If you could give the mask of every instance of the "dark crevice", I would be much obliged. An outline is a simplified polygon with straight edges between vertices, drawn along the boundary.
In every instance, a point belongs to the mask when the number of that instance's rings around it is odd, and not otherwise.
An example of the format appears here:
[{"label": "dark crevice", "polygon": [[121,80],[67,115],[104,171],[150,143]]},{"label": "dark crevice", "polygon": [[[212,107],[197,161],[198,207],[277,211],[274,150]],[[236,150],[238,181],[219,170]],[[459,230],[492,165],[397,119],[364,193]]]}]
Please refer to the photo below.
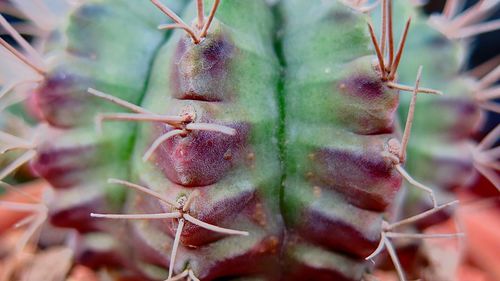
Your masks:
[{"label": "dark crevice", "polygon": [[272,7],[272,11],[275,21],[274,45],[274,49],[280,66],[279,78],[276,87],[276,99],[278,103],[279,113],[278,142],[281,165],[281,175],[279,191],[279,199],[280,211],[283,217],[285,211],[284,204],[284,192],[286,176],[286,165],[285,167],[286,159],[286,124],[285,126],[286,117],[285,84],[286,66],[287,64],[283,52],[283,44],[282,40],[283,22],[284,20],[282,12],[278,3]]}]

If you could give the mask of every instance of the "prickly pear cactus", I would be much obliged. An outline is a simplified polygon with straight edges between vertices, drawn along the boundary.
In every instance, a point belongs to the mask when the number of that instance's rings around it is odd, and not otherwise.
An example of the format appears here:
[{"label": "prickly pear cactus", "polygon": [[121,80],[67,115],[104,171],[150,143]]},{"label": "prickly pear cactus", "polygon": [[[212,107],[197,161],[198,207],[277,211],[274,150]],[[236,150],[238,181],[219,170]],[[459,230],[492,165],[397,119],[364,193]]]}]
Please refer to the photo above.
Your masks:
[{"label": "prickly pear cactus", "polygon": [[[498,128],[477,145],[470,137],[480,126],[481,108],[493,108],[489,99],[499,96],[492,85],[498,78],[498,67],[479,80],[459,71],[466,45],[456,40],[498,28],[496,23],[482,25],[478,23],[495,5],[485,1],[456,17],[456,1],[448,1],[444,16],[433,16],[430,21],[409,3],[386,0],[379,2],[360,1],[246,0],[167,1],[93,0],[75,2],[58,0],[30,1],[13,0],[1,9],[32,23],[33,42],[28,43],[2,15],[0,23],[15,43],[0,39],[1,166],[0,180],[15,183],[27,177],[44,179],[51,187],[42,201],[30,203],[0,202],[0,207],[33,213],[16,251],[21,251],[44,224],[63,229],[77,241],[70,242],[75,262],[95,268],[112,268],[117,275],[150,280],[373,280],[379,254],[386,249],[401,280],[407,280],[391,240],[399,238],[434,238],[438,236],[414,233],[419,223],[457,203],[449,191],[473,180],[476,169],[498,185],[495,143]],[[464,233],[450,233],[439,237],[457,238]]]}]

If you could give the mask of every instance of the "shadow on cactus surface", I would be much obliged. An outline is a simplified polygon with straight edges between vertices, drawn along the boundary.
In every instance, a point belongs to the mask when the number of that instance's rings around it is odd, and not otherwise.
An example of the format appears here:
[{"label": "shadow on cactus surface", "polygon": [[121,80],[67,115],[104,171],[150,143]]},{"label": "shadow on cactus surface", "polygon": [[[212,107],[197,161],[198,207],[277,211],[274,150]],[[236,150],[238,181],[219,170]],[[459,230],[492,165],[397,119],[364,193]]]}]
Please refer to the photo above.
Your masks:
[{"label": "shadow on cactus surface", "polygon": [[[500,180],[498,107],[500,67],[497,38],[490,58],[473,63],[476,37],[499,33],[499,1],[483,0],[473,4],[462,0],[432,1],[426,4],[399,0],[192,0],[1,0],[0,19],[0,184],[4,193],[0,201],[0,280],[350,280],[354,281],[391,280],[495,280],[500,278],[494,249],[499,247],[498,196]],[[477,220],[491,221],[486,227]]]}]

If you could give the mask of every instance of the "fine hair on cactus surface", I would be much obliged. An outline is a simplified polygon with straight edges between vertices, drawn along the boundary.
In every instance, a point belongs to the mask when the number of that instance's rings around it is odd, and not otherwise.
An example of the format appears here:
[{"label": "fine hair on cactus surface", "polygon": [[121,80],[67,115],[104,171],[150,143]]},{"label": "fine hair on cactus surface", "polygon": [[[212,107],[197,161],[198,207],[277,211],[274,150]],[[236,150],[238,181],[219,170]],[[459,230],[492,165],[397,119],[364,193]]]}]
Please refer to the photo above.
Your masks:
[{"label": "fine hair on cactus surface", "polygon": [[500,280],[498,252],[500,241],[499,205],[500,69],[500,1],[432,0],[427,1],[379,0],[0,0],[0,280],[150,280],[375,281],[406,280],[451,281]]}]

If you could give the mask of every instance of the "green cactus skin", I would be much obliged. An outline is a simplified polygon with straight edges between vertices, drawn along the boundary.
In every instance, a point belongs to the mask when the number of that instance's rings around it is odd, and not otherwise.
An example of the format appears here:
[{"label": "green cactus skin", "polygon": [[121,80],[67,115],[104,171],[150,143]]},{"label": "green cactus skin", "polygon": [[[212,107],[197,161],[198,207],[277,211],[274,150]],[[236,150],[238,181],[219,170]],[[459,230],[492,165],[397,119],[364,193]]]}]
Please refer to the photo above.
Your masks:
[{"label": "green cactus skin", "polygon": [[[143,280],[159,280],[179,274],[193,274],[201,280],[362,280],[376,266],[365,260],[384,239],[385,221],[397,216],[403,178],[384,153],[391,153],[390,140],[401,138],[400,124],[405,123],[410,96],[403,97],[383,80],[366,25],[369,16],[340,1],[282,0],[272,7],[263,0],[222,0],[207,35],[197,44],[181,29],[165,33],[155,28],[167,19],[147,1],[108,0],[89,0],[72,12],[51,36],[46,45],[47,70],[34,96],[34,108],[44,124],[37,126],[36,155],[30,164],[35,173],[55,187],[56,199],[50,205],[50,223],[77,230],[83,235],[78,262],[97,267],[112,266],[122,268]],[[426,65],[421,84],[446,91],[447,97],[421,97],[416,109],[412,140],[408,148],[407,167],[411,174],[426,184],[442,189],[454,188],[473,177],[473,156],[467,150],[470,136],[479,123],[479,109],[471,97],[473,82],[458,75],[463,46],[444,38],[407,4],[397,2],[399,24],[409,15],[413,15],[412,32],[420,36],[409,36],[403,61],[397,73],[399,82],[412,85],[419,64]],[[94,88],[141,107],[148,116],[180,116],[184,119],[177,124],[165,122],[105,122],[100,133],[95,131],[95,121],[107,114],[129,113],[87,88]],[[89,213],[160,214],[180,212],[176,218],[115,221],[90,218]],[[162,196],[164,201],[136,190],[125,193],[119,181],[105,182],[109,177],[130,181]],[[186,214],[211,225],[237,231],[240,235],[221,234],[187,220]],[[191,1],[181,18],[196,21],[196,1]],[[176,14],[184,9],[184,1],[171,1],[167,4]],[[176,133],[152,149],[157,140],[169,132]],[[205,7],[211,7],[215,0],[204,0]],[[409,196],[421,201],[420,191]],[[374,12],[375,22],[381,17]],[[433,56],[420,56],[435,51]]]},{"label": "green cactus skin", "polygon": [[[228,126],[236,130],[236,136],[230,136],[217,132],[191,131],[185,136],[175,136],[163,143],[148,162],[143,162],[141,158],[154,139],[173,128],[169,126],[150,124],[141,126],[134,152],[133,171],[137,182],[164,195],[174,201],[180,197],[198,191],[199,195],[193,202],[189,212],[203,221],[227,228],[249,231],[251,236],[223,236],[188,223],[184,228],[174,270],[178,274],[187,267],[193,270],[198,278],[209,280],[232,276],[254,275],[269,279],[275,278],[282,231],[281,219],[279,215],[279,193],[281,169],[277,139],[279,117],[276,99],[276,85],[279,75],[279,65],[272,46],[274,24],[269,7],[262,1],[222,1],[207,36],[198,46],[181,30],[175,32],[168,42],[160,50],[153,67],[150,83],[142,106],[155,113],[177,115],[183,111],[194,112],[196,122],[205,122]],[[166,238],[161,243],[171,245],[177,225],[172,225],[167,219],[160,228],[141,222],[134,222],[131,227],[143,244],[159,232]],[[139,209],[151,214],[167,210],[155,204],[156,200],[138,194],[130,203],[130,213],[137,213]],[[152,244],[148,250],[157,253],[154,263],[164,268],[171,252]],[[194,18],[195,6],[187,7],[188,14],[182,18]],[[207,1],[205,6],[210,7],[211,3]]]}]

